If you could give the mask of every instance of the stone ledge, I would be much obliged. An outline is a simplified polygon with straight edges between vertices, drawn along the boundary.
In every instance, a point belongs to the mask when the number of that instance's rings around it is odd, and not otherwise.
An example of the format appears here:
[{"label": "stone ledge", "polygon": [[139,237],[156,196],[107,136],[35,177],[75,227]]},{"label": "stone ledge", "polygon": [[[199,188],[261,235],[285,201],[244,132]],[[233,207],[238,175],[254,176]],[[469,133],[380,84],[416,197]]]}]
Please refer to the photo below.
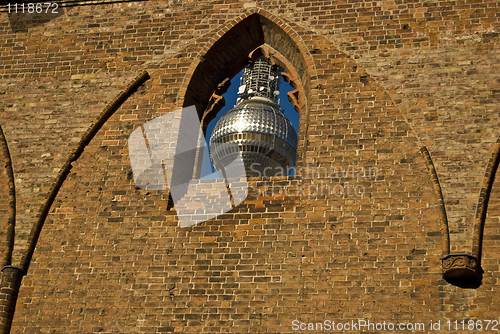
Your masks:
[{"label": "stone ledge", "polygon": [[444,279],[451,284],[465,288],[476,288],[481,285],[482,271],[479,260],[475,256],[466,254],[448,254],[442,258],[442,271]]}]

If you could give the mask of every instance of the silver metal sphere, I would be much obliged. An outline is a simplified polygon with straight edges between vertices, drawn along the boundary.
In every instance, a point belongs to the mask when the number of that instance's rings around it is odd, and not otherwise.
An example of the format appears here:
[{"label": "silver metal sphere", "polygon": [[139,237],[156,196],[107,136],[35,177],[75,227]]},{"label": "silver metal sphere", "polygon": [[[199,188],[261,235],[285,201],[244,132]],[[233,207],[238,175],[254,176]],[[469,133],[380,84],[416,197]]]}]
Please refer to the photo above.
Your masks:
[{"label": "silver metal sphere", "polygon": [[283,113],[278,104],[280,68],[273,69],[262,57],[244,69],[244,75],[239,91],[238,105],[222,116],[214,128],[209,143],[211,160],[216,170],[221,171],[226,168],[238,157],[241,151],[247,177],[258,177],[283,176],[288,175],[289,168],[295,165],[297,141],[297,134],[291,123]]},{"label": "silver metal sphere", "polygon": [[275,104],[258,98],[254,98],[241,103],[224,115],[217,123],[210,138],[210,154],[214,167],[218,170],[230,164],[237,156],[239,152],[234,151],[235,145],[224,145],[229,143],[237,145],[241,151],[247,176],[252,177],[287,175],[289,168],[295,165],[297,141],[297,135],[291,123]]}]

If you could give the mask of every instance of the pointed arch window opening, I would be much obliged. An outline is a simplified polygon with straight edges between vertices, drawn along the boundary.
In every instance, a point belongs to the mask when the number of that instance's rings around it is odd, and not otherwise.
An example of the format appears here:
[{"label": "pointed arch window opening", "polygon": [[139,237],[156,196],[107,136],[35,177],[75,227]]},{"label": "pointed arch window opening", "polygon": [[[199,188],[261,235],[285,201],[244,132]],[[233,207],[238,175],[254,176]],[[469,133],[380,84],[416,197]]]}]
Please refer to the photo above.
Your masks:
[{"label": "pointed arch window opening", "polygon": [[[210,136],[207,126],[213,118],[220,117],[225,113],[218,113],[226,104],[226,92],[231,85],[236,90],[240,86],[238,81],[231,83],[232,79],[244,68],[263,56],[268,64],[274,68],[279,67],[286,70],[282,73],[281,87],[291,91],[280,97],[281,104],[292,103],[296,112],[295,119],[308,114],[311,89],[311,78],[314,78],[311,57],[299,35],[289,33],[292,29],[279,19],[264,11],[260,13],[252,13],[240,21],[231,23],[231,28],[225,31],[193,65],[190,79],[180,91],[182,95],[180,102],[184,109],[195,105],[204,135],[198,139],[198,145],[204,146],[203,136],[209,140]],[[299,127],[293,117],[282,115],[279,119],[286,118],[287,128],[297,131],[294,141],[295,153],[291,153],[289,145],[284,150],[278,140],[267,141],[272,145],[266,148],[259,145],[259,153],[264,153],[268,161],[260,166],[267,166],[267,162],[276,168],[280,165],[287,170],[292,166],[303,166],[307,143],[304,139],[307,134],[307,117],[302,117]],[[192,179],[207,178],[201,173],[204,155],[206,160],[210,157],[209,153],[210,148],[203,153],[204,149],[199,146],[192,156],[194,164],[192,171]],[[219,153],[217,165],[227,163],[231,157]],[[252,154],[251,146],[243,145],[242,150],[247,157]],[[234,107],[234,102],[227,102],[228,108]],[[225,143],[225,137],[216,140]],[[176,166],[180,170],[185,170],[184,166]],[[286,113],[287,108],[280,106]],[[268,111],[259,111],[260,115]],[[268,173],[277,176],[281,174]],[[246,131],[252,132],[249,127]],[[264,152],[260,152],[261,147]],[[260,175],[250,175],[255,177]]]}]

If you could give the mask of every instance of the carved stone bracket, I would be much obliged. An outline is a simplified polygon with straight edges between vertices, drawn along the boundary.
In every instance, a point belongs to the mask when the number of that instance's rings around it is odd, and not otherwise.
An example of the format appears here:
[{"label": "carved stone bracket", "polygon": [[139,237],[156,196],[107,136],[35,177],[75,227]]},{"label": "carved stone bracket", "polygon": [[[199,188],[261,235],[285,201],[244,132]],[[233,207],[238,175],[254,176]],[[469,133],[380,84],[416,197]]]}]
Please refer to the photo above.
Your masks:
[{"label": "carved stone bracket", "polygon": [[448,254],[442,258],[442,266],[443,278],[450,283],[462,287],[478,287],[481,283],[482,270],[479,261],[475,256],[466,254]]}]

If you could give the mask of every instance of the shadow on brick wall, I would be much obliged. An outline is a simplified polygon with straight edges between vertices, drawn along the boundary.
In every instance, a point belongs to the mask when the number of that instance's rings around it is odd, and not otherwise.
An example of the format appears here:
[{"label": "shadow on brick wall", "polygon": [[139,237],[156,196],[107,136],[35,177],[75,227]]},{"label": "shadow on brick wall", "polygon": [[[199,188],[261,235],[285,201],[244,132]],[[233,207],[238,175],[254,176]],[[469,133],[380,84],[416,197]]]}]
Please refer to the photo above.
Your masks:
[{"label": "shadow on brick wall", "polygon": [[[11,4],[10,13],[8,7],[3,10],[8,13],[11,28],[14,33],[28,32],[28,29],[40,26],[52,20],[65,14],[66,11],[63,7],[59,6],[57,8],[52,4],[49,8],[46,4],[42,4],[41,13],[36,13],[36,9],[32,9],[34,10],[33,14],[28,12],[28,3],[17,3],[17,14],[15,5]],[[22,5],[24,5],[24,14],[23,10]]]}]

